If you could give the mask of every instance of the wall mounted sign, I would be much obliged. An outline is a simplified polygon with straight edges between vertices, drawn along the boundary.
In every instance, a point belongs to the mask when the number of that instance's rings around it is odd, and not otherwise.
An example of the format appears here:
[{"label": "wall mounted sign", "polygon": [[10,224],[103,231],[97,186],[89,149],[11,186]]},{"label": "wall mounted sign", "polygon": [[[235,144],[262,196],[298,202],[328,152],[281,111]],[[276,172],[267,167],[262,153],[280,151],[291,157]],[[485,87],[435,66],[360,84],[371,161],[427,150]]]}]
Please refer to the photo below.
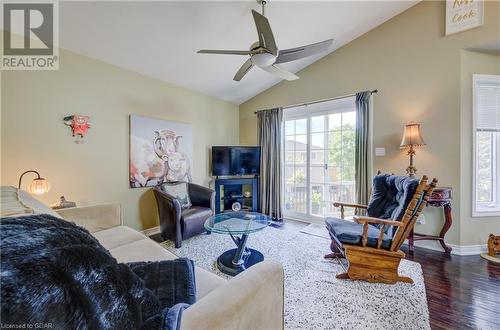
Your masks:
[{"label": "wall mounted sign", "polygon": [[484,2],[481,0],[446,0],[446,35],[448,35],[467,30],[483,25],[484,19]]}]

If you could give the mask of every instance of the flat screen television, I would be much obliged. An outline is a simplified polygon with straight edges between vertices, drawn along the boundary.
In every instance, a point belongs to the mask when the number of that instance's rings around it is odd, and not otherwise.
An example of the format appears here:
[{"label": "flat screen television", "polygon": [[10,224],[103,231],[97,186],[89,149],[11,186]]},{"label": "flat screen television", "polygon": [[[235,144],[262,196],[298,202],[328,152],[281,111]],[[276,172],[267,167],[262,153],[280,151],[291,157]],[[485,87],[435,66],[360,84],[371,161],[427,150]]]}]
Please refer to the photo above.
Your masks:
[{"label": "flat screen television", "polygon": [[212,149],[212,175],[217,176],[253,175],[258,175],[260,172],[260,147],[241,147],[219,146],[214,146]]}]

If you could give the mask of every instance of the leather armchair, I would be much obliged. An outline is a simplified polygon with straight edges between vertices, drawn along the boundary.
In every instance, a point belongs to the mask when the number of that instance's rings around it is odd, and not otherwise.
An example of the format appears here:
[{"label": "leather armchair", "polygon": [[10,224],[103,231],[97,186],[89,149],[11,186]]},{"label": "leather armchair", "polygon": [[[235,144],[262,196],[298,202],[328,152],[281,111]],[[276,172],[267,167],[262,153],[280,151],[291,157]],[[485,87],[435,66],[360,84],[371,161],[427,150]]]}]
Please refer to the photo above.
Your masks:
[{"label": "leather armchair", "polygon": [[192,205],[190,208],[182,209],[179,200],[162,190],[161,185],[153,188],[158,208],[161,237],[166,240],[169,239],[174,241],[176,249],[181,247],[182,241],[188,238],[199,234],[205,232],[204,224],[205,220],[214,214],[214,202],[215,194],[213,190],[193,183],[188,183],[188,191]]}]

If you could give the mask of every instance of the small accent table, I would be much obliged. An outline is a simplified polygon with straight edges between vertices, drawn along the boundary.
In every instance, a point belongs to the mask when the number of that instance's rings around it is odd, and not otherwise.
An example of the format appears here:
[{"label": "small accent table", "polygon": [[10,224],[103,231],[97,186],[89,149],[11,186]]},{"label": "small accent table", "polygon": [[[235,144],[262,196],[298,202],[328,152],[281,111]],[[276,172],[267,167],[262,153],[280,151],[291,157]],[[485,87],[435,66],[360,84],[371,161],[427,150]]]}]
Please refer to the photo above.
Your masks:
[{"label": "small accent table", "polygon": [[452,224],[452,210],[451,206],[452,194],[452,187],[436,187],[430,197],[428,201],[427,206],[439,207],[443,207],[444,211],[444,215],[445,221],[443,226],[438,236],[415,233],[412,231],[409,236],[409,252],[413,255],[414,245],[414,241],[421,240],[435,240],[439,241],[445,252],[448,256],[451,252],[452,248],[445,244],[445,235],[451,226]]},{"label": "small accent table", "polygon": [[[253,265],[264,260],[263,254],[257,250],[246,247],[247,238],[249,234],[259,231],[267,227],[271,222],[271,218],[263,214],[252,212],[238,211],[240,212],[227,212],[214,215],[207,219],[204,225],[205,229],[211,232],[229,235],[238,248],[229,250],[220,255],[217,260],[217,267],[224,273],[233,276],[238,274]],[[240,234],[241,237],[235,236]]]}]

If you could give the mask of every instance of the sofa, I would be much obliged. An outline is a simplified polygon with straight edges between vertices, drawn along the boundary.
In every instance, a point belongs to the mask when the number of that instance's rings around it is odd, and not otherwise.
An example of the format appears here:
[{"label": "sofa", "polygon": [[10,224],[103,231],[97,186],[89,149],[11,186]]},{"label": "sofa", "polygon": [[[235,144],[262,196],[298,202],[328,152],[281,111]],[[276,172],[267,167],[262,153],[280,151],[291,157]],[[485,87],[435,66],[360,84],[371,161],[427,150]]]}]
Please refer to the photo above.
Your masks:
[{"label": "sofa", "polygon": [[[284,329],[284,278],[283,269],[280,264],[269,261],[263,261],[229,280],[220,277],[213,273],[195,266],[195,272],[197,295],[197,301],[184,312],[181,321],[181,329]],[[111,254],[119,262],[154,261],[177,259],[177,256],[168,251],[157,243],[138,231],[123,225],[121,214],[121,208],[119,204],[108,204],[62,209],[55,211],[49,208],[25,192],[11,187],[2,187],[2,209],[10,211],[8,216],[16,216],[15,210],[19,210],[18,215],[23,215],[32,213],[49,214],[63,218],[87,229]],[[5,205],[5,203],[15,204],[17,199],[18,205]],[[13,194],[15,197],[7,198]]]}]

